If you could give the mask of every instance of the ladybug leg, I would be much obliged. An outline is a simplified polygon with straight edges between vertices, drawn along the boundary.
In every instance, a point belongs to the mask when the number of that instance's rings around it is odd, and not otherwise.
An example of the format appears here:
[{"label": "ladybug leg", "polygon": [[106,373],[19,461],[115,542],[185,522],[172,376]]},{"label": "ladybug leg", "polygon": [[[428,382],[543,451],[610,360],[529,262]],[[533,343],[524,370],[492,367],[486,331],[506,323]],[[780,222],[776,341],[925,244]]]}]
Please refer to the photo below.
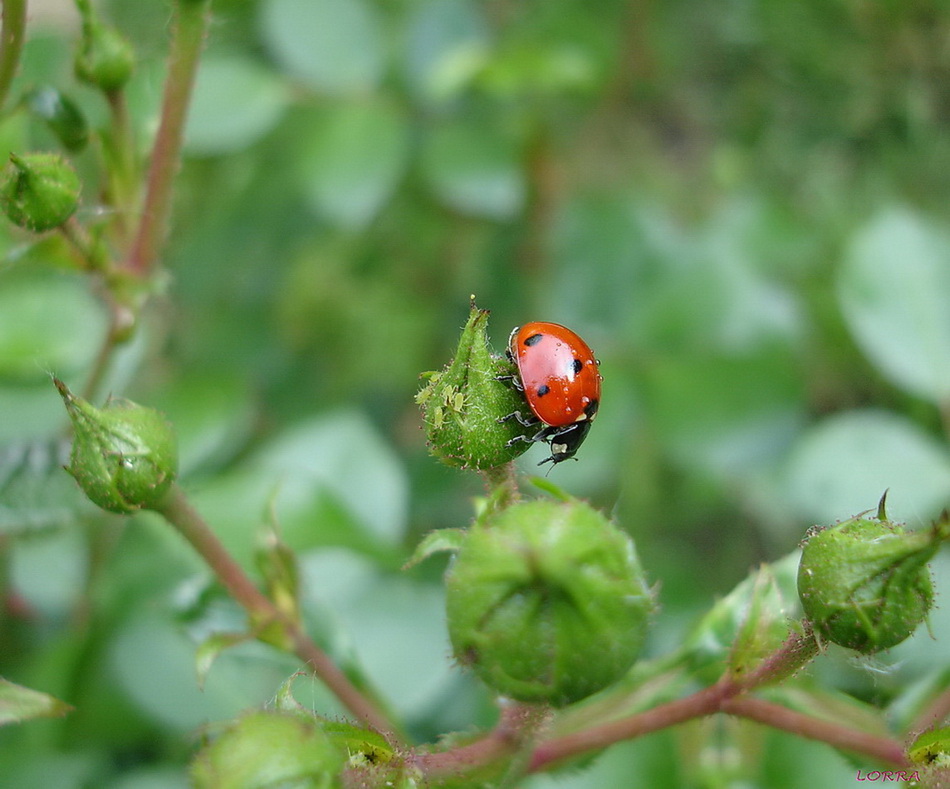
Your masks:
[{"label": "ladybug leg", "polygon": [[[510,447],[519,442],[532,443],[547,441],[551,430],[548,426],[544,426],[533,435],[529,436],[519,435],[506,442],[506,446]],[[538,419],[530,423],[526,423],[522,422],[526,427],[535,426],[541,423]]]},{"label": "ladybug leg", "polygon": [[515,411],[502,417],[497,420],[500,424],[514,419],[517,420],[520,425],[527,427],[531,427],[536,425],[540,422],[535,416],[528,417],[524,417],[520,411]]},{"label": "ladybug leg", "polygon": [[524,391],[522,383],[516,375],[504,375],[502,376],[496,376],[495,380],[509,384],[515,389],[520,392]]},{"label": "ladybug leg", "polygon": [[[519,411],[515,411],[497,420],[499,422],[506,422],[514,419],[521,425],[525,427],[537,427],[541,422],[536,416],[526,417]],[[520,435],[514,437],[507,442],[505,446],[511,446],[520,441],[531,443],[543,440],[548,428],[545,426],[534,435],[530,436]]]}]

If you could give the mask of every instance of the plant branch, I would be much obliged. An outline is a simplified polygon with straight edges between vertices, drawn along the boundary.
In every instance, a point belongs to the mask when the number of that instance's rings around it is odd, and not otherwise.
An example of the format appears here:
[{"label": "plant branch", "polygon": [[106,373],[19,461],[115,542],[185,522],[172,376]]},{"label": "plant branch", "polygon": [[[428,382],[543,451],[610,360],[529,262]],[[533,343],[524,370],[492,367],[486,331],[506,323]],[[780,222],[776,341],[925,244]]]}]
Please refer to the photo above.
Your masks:
[{"label": "plant branch", "polygon": [[323,650],[310,639],[298,624],[282,612],[252,582],[242,568],[231,556],[205,521],[190,504],[181,488],[175,483],[159,510],[160,514],[179,531],[205,561],[235,600],[258,622],[273,623],[280,627],[293,648],[294,653],[310,666],[312,670],[337,697],[349,711],[363,722],[390,738],[397,737],[397,729],[384,713],[352,683]]},{"label": "plant branch", "polygon": [[0,30],[0,111],[3,108],[11,85],[17,70],[24,41],[27,1],[23,0],[2,0],[2,30]]},{"label": "plant branch", "polygon": [[125,93],[121,90],[114,90],[106,93],[111,119],[110,129],[107,137],[103,142],[104,154],[107,160],[108,185],[106,189],[106,199],[116,212],[117,237],[122,249],[130,240],[130,236],[134,231],[134,208],[137,204],[138,192],[138,183],[141,176],[138,165],[135,143]]},{"label": "plant branch", "polygon": [[165,236],[171,210],[173,182],[179,167],[185,120],[210,16],[210,0],[179,0],[175,5],[175,19],[159,129],[153,146],[141,219],[125,263],[126,269],[143,277],[150,272],[158,258]]},{"label": "plant branch", "polygon": [[620,741],[634,738],[693,719],[718,712],[725,700],[738,691],[738,686],[728,680],[721,680],[715,684],[683,698],[666,703],[644,712],[618,720],[612,721],[542,742],[534,752],[529,769],[533,772],[548,769],[556,763],[588,752],[598,750]]},{"label": "plant branch", "polygon": [[878,761],[902,767],[909,764],[900,743],[894,739],[853,729],[799,712],[759,698],[748,696],[743,696],[724,700],[720,711],[742,717],[806,738],[823,742],[838,748],[866,755]]},{"label": "plant branch", "polygon": [[[768,724],[770,714],[778,727],[866,754],[887,762],[903,764],[900,746],[895,741],[851,730],[797,713],[785,716],[783,708],[757,700],[746,707],[736,703],[737,697],[746,698],[745,694],[757,686],[785,678],[806,665],[818,652],[818,646],[811,628],[804,622],[802,632],[792,632],[785,642],[745,677],[726,675],[713,685],[686,696],[637,714],[595,725],[541,742],[537,745],[527,765],[527,772],[544,771],[562,761],[696,718],[723,712],[744,715]],[[517,754],[519,745],[508,721],[502,719],[496,728],[481,740],[454,750],[420,756],[417,765],[427,776],[444,777],[483,767],[502,758],[510,758]]]},{"label": "plant branch", "polygon": [[503,706],[498,724],[488,735],[472,743],[446,751],[418,754],[410,757],[413,766],[423,772],[428,780],[459,778],[475,770],[518,756],[531,739],[546,716],[544,708],[514,703]]},{"label": "plant branch", "polygon": [[917,718],[912,725],[909,730],[911,734],[916,734],[930,728],[942,725],[950,715],[950,689],[946,689],[937,696]]}]

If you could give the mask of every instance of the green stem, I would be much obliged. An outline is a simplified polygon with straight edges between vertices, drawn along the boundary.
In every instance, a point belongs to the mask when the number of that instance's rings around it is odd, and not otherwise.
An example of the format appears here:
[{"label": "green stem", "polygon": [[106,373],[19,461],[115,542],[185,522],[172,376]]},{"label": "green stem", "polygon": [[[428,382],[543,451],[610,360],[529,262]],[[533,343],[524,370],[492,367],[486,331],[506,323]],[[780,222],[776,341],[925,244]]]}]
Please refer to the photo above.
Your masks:
[{"label": "green stem", "polygon": [[175,5],[175,19],[160,124],[151,155],[145,199],[140,223],[125,263],[125,269],[144,277],[149,273],[158,259],[165,237],[171,210],[173,182],[179,167],[185,121],[210,16],[210,0],[179,0]]},{"label": "green stem", "polygon": [[25,36],[26,10],[27,4],[26,0],[2,0],[2,30],[0,30],[0,111],[2,109],[18,67]]},{"label": "green stem", "polygon": [[104,154],[108,159],[107,171],[109,180],[107,199],[109,203],[116,211],[116,239],[121,248],[125,248],[131,239],[138,200],[137,185],[140,177],[136,154],[135,144],[124,90],[108,91],[106,97],[110,108],[111,120],[109,137],[104,142]]},{"label": "green stem", "polygon": [[350,712],[365,724],[392,739],[397,737],[396,729],[383,712],[354,686],[349,679],[332,661],[327,654],[310,639],[297,623],[286,616],[252,582],[242,568],[231,556],[204,520],[190,504],[181,488],[176,484],[172,488],[158,512],[178,530],[210,567],[231,595],[256,621],[273,623],[282,628],[296,655],[308,664],[313,672],[337,697]]}]

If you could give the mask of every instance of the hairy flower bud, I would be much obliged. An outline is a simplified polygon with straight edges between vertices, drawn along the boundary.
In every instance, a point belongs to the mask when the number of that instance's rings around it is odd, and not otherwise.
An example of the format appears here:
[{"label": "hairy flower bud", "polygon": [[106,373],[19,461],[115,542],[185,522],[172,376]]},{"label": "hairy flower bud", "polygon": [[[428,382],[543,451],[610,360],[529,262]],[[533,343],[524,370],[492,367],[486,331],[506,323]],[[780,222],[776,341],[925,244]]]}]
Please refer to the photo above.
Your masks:
[{"label": "hairy flower bud", "polygon": [[135,54],[132,46],[128,39],[115,28],[102,22],[98,17],[89,0],[77,0],[77,5],[82,21],[82,36],[74,61],[74,70],[78,79],[107,92],[118,90],[128,81],[134,68]]},{"label": "hairy flower bud", "polygon": [[0,177],[0,208],[14,224],[35,232],[43,232],[60,226],[70,218],[78,206],[81,185],[77,174],[64,158],[57,154],[45,153],[35,153],[20,155],[11,153],[9,162]]},{"label": "hairy flower bud", "polygon": [[549,703],[557,707],[580,700],[610,685],[629,670],[641,650],[654,602],[630,538],[600,513],[581,501],[557,502],[542,500],[516,504],[475,525],[465,539],[447,573],[447,611],[450,635],[456,658],[500,694],[524,701]]},{"label": "hairy flower bud", "polygon": [[927,563],[937,551],[940,543],[938,530],[911,532],[885,518],[882,506],[879,518],[869,517],[865,513],[812,534],[804,545],[798,576],[798,590],[804,612],[819,636],[842,646],[868,654],[895,646],[907,638],[927,616],[933,602],[933,587]]},{"label": "hairy flower bud", "polygon": [[192,782],[196,789],[265,789],[269,787],[307,787],[311,789],[335,789],[342,786],[340,776],[346,759],[322,728],[320,720],[300,713],[255,711],[232,721],[224,732],[198,753],[191,765]]},{"label": "hairy flower bud", "polygon": [[159,412],[124,400],[111,400],[100,410],[86,401],[73,395],[60,380],[53,380],[63,399],[73,425],[74,435],[69,465],[66,470],[73,476],[89,499],[102,508],[116,513],[131,513],[143,508],[153,508],[160,504],[177,475],[177,443],[173,429]]},{"label": "hairy flower bud", "polygon": [[488,311],[476,309],[473,301],[468,321],[463,330],[455,356],[443,371],[429,375],[429,382],[419,393],[416,399],[423,411],[428,442],[432,453],[448,465],[466,468],[486,469],[503,465],[525,452],[530,444],[519,441],[509,446],[508,442],[526,433],[526,428],[516,420],[498,421],[525,406],[519,392],[498,378],[513,375],[514,367],[506,358],[493,356],[487,340]]}]

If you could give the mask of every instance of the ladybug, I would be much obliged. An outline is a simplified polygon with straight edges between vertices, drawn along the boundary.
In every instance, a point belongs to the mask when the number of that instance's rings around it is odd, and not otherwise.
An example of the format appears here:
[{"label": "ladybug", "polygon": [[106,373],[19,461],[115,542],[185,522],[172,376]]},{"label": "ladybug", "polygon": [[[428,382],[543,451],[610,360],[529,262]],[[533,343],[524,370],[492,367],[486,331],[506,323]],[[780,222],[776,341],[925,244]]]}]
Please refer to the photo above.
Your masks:
[{"label": "ladybug", "polygon": [[506,354],[516,366],[518,375],[506,377],[524,396],[531,413],[528,417],[517,411],[504,417],[500,421],[515,419],[524,426],[539,428],[533,436],[518,436],[508,442],[509,446],[518,441],[536,442],[545,441],[550,445],[551,455],[538,464],[557,463],[573,458],[588,433],[599,406],[602,377],[598,369],[599,362],[585,341],[573,331],[559,324],[547,322],[532,322],[512,330]]}]

